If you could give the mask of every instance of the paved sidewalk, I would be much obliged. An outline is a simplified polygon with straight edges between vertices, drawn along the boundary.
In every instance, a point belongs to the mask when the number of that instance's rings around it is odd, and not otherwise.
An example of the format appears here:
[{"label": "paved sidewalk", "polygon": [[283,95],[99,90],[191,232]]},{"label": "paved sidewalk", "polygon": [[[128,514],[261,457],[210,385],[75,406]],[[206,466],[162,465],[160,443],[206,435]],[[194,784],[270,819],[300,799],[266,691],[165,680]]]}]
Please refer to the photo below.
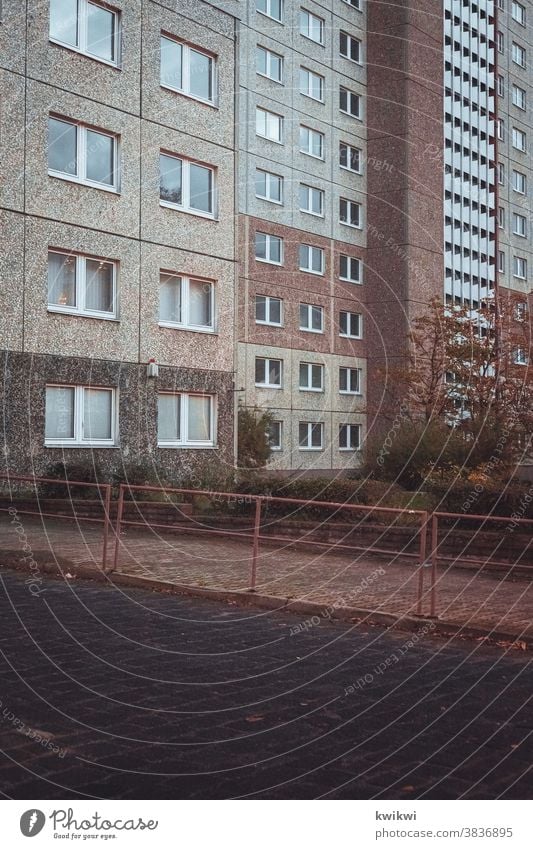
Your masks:
[{"label": "paved sidewalk", "polygon": [[[326,608],[351,607],[403,616],[416,614],[418,572],[415,562],[367,555],[331,554],[324,550],[307,551],[262,544],[259,552],[256,589],[259,594],[294,600],[318,603]],[[246,591],[250,588],[251,543],[225,539],[220,537],[205,538],[183,535],[147,532],[127,527],[121,539],[118,571],[124,574],[222,591]],[[517,636],[532,635],[533,590],[530,580],[505,579],[503,575],[442,566],[438,575],[437,613],[442,620],[454,624],[504,632]],[[0,552],[16,552],[25,541],[40,557],[53,552],[77,565],[100,567],[102,527],[44,518],[45,526],[34,517],[20,516],[24,539],[14,529],[6,516],[0,526]],[[112,562],[114,542],[111,538],[108,562]],[[425,587],[429,590],[429,570],[425,570]],[[429,600],[424,600],[424,614],[429,613]]]}]

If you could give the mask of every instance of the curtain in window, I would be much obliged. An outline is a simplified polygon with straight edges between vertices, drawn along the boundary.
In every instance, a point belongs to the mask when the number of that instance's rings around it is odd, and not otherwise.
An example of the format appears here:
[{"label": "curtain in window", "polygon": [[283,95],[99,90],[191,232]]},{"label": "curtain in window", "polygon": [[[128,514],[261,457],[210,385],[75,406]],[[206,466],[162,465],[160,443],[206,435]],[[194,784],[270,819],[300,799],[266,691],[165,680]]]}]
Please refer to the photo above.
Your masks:
[{"label": "curtain in window", "polygon": [[74,438],[74,399],[75,391],[73,387],[46,387],[46,394],[45,425],[45,438],[50,439],[70,439]]},{"label": "curtain in window", "polygon": [[112,263],[86,259],[86,299],[85,306],[87,310],[91,310],[112,313],[114,308],[113,301],[113,267]]},{"label": "curtain in window", "polygon": [[182,299],[181,295],[182,289],[182,282],[181,278],[170,275],[161,275],[160,280],[160,320],[165,321],[178,323],[182,323],[182,312],[181,305]]},{"label": "curtain in window", "polygon": [[76,306],[76,293],[75,289],[76,279],[76,257],[53,253],[48,253],[48,302],[51,304],[74,307]]},{"label": "curtain in window", "polygon": [[158,439],[160,442],[171,441],[175,442],[180,440],[180,409],[181,395],[161,394],[158,397]]},{"label": "curtain in window", "polygon": [[112,439],[112,392],[109,390],[95,389],[84,389],[83,416],[83,437],[85,440]]},{"label": "curtain in window", "polygon": [[209,327],[212,325],[211,309],[211,302],[212,284],[205,282],[190,281],[189,288],[189,324],[196,326]]},{"label": "curtain in window", "polygon": [[211,398],[204,396],[189,396],[188,437],[189,441],[211,441]]}]

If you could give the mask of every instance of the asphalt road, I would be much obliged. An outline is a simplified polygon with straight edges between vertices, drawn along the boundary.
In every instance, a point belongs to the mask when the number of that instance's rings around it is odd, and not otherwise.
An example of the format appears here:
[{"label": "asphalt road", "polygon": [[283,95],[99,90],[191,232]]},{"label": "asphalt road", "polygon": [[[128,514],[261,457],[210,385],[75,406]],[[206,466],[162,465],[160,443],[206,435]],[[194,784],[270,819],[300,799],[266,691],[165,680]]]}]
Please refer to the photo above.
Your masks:
[{"label": "asphalt road", "polygon": [[533,709],[533,670],[527,654],[464,640],[449,643],[429,633],[416,636],[372,626],[339,624],[291,615],[77,581],[67,584],[47,578],[31,592],[23,575],[0,572],[0,749],[0,789],[5,797],[23,799],[88,798],[379,798],[384,799],[533,798]]}]

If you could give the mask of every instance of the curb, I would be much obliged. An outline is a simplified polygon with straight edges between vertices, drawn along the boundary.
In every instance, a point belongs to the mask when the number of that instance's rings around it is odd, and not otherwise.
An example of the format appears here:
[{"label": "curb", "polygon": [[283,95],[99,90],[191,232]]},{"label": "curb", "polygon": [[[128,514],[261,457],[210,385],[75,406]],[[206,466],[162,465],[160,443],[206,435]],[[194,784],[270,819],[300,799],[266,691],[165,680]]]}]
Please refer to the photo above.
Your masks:
[{"label": "curb", "polygon": [[[168,582],[156,579],[135,576],[120,572],[106,573],[91,566],[73,565],[62,559],[62,563],[53,563],[49,561],[40,565],[41,571],[53,578],[68,580],[66,573],[74,577],[114,585],[126,586],[181,596],[187,596],[235,604],[241,607],[254,607],[281,612],[299,613],[319,617],[324,623],[331,620],[362,623],[411,632],[425,626],[434,635],[468,638],[476,641],[523,643],[527,650],[533,651],[533,635],[518,635],[503,631],[489,630],[473,626],[465,626],[435,618],[412,615],[401,615],[354,607],[334,608],[329,604],[299,600],[289,597],[270,596],[248,591],[217,590]],[[30,571],[19,558],[14,558],[16,562],[2,565],[17,571]]]}]

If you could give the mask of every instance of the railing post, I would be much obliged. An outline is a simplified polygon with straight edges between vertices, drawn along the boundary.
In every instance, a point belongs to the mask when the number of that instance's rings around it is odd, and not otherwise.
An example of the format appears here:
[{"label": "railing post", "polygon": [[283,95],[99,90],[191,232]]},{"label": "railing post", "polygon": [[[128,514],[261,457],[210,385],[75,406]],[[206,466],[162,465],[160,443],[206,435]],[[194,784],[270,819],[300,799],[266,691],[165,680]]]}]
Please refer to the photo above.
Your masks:
[{"label": "railing post", "polygon": [[110,518],[111,492],[111,485],[106,483],[105,488],[104,515],[103,544],[102,547],[102,568],[104,572],[106,571],[107,561],[107,555],[109,534]]},{"label": "railing post", "polygon": [[259,538],[261,519],[261,513],[262,501],[261,497],[257,497],[255,504],[254,529],[253,536],[253,547],[251,569],[250,592],[256,592],[256,587],[257,562],[259,547]]},{"label": "railing post", "polygon": [[423,512],[421,519],[420,536],[419,561],[418,593],[417,600],[417,615],[421,616],[423,607],[422,603],[424,586],[424,574],[426,555],[426,549],[427,545],[426,541],[427,531],[428,516],[427,512]]},{"label": "railing post", "polygon": [[438,554],[438,515],[434,513],[432,517],[431,550],[431,583],[430,606],[430,615],[435,618],[436,615],[436,592],[437,576]]},{"label": "railing post", "polygon": [[118,565],[120,542],[121,524],[123,511],[124,495],[124,485],[120,483],[119,492],[119,496],[117,510],[117,517],[115,531],[115,545],[113,566],[111,571],[115,571]]}]

